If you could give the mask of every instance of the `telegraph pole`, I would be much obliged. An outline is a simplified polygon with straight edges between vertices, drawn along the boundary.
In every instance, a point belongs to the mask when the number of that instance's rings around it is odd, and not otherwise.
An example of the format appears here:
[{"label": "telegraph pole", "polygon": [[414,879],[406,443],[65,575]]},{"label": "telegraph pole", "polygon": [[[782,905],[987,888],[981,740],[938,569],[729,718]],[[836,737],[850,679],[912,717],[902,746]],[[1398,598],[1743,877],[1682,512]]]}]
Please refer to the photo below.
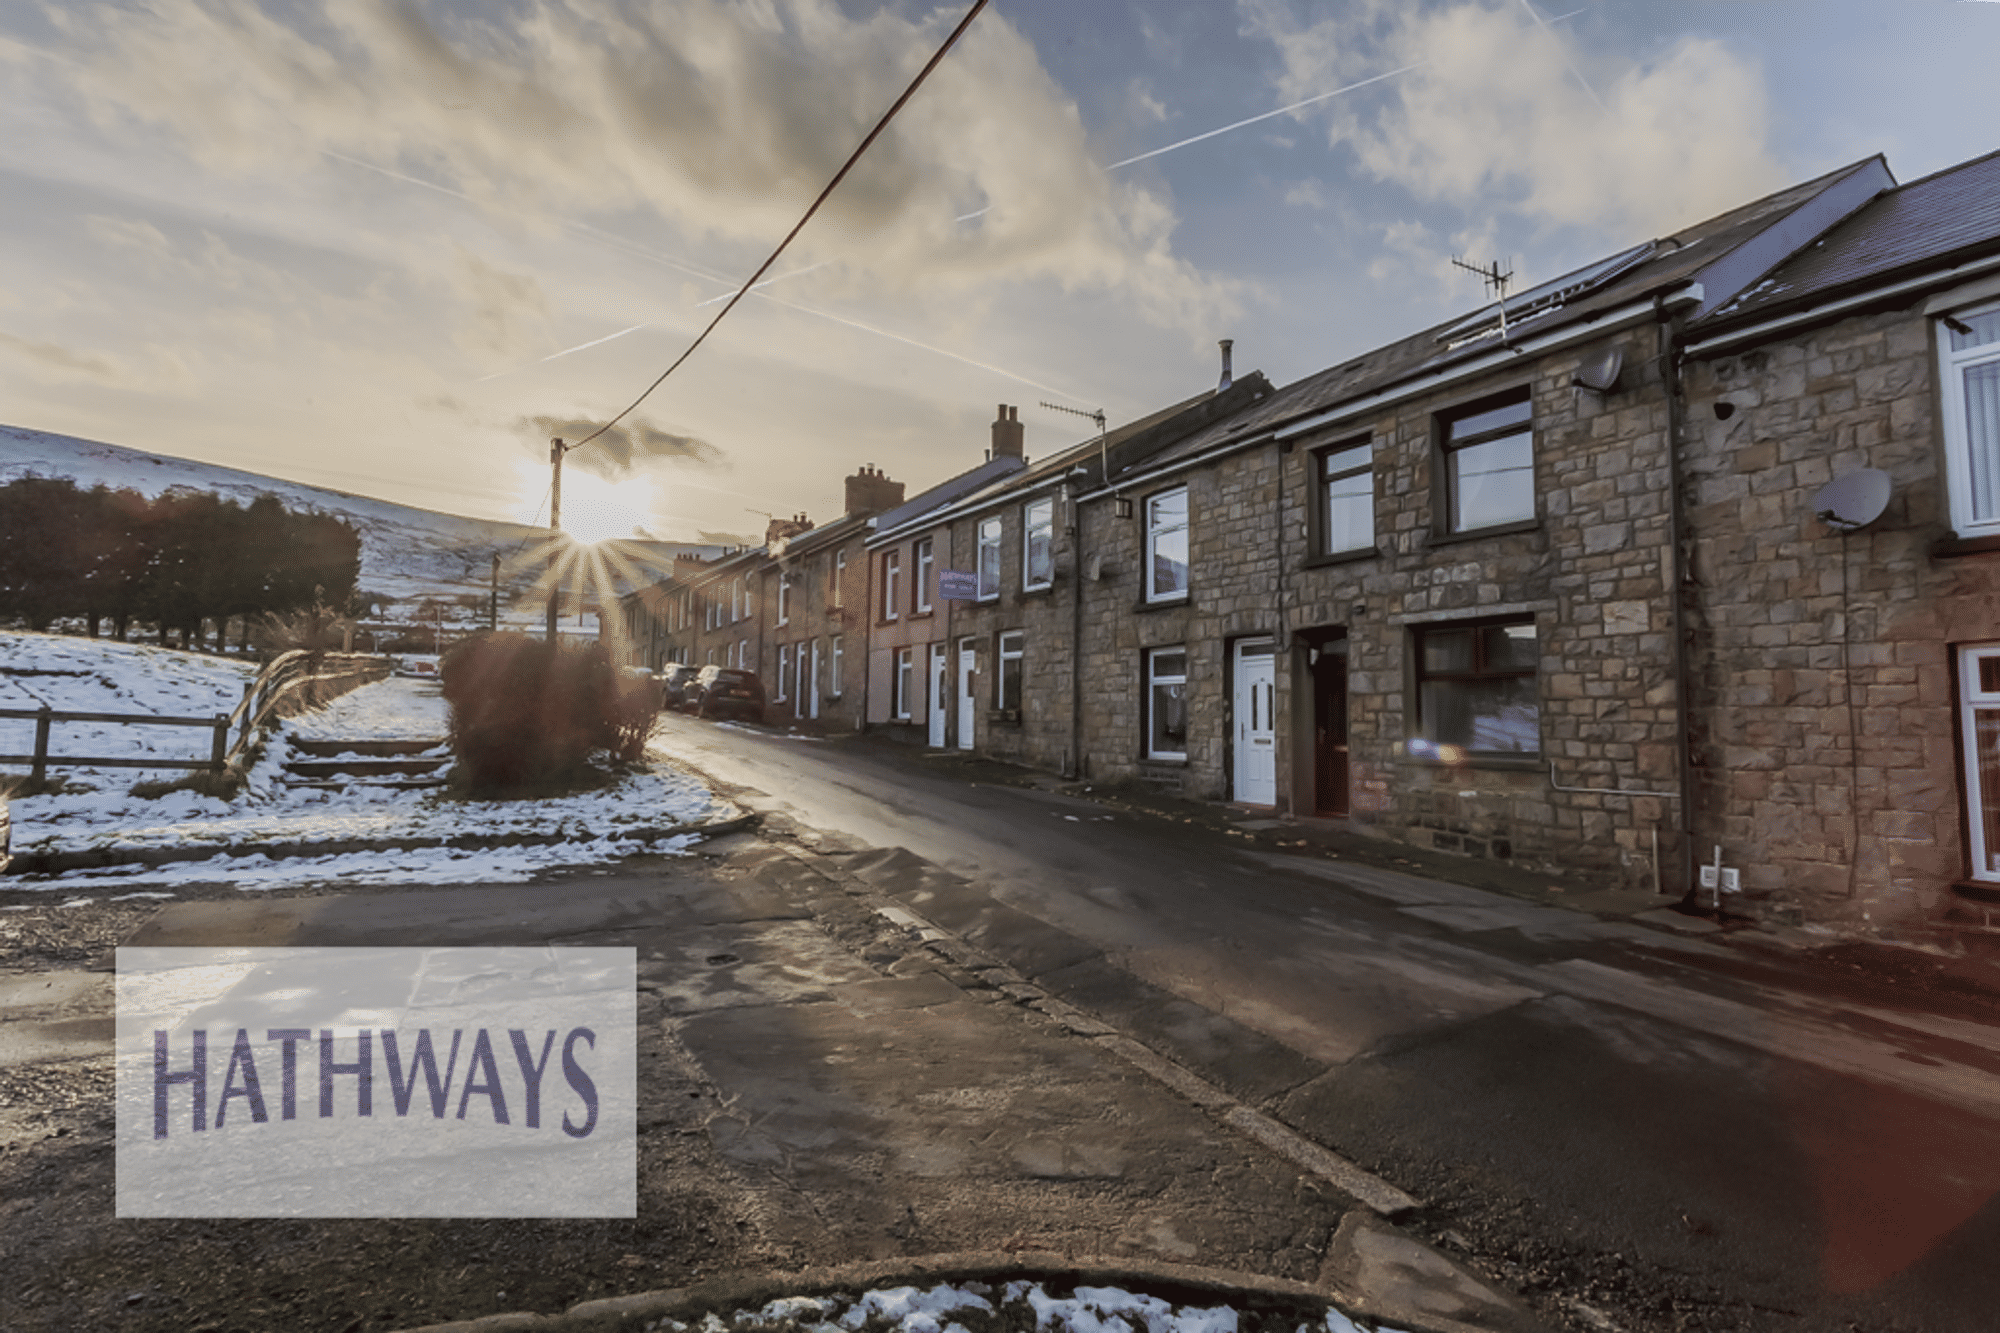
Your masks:
[{"label": "telegraph pole", "polygon": [[556,642],[561,602],[559,561],[562,461],[567,447],[560,437],[551,439],[550,457],[552,469],[549,570],[551,586],[546,614],[546,640],[552,644]]}]

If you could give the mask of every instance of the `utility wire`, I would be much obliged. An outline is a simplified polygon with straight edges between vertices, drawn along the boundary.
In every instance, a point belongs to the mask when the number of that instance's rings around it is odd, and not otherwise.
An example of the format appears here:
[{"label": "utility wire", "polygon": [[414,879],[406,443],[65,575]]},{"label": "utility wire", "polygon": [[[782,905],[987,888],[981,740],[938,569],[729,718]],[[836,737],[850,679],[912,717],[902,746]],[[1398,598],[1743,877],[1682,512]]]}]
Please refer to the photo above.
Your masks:
[{"label": "utility wire", "polygon": [[563,447],[564,453],[579,448],[600,437],[633,411],[685,362],[773,265],[916,92],[985,7],[989,0],[978,0],[892,106],[884,114],[776,248],[677,359],[626,408],[600,428],[575,443]]}]

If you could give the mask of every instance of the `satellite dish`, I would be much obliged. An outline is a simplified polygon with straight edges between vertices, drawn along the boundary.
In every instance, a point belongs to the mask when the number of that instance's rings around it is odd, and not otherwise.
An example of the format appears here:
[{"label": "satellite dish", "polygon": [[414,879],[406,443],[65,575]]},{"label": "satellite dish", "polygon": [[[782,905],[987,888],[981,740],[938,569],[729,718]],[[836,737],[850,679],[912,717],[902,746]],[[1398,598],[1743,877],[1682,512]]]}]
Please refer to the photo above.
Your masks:
[{"label": "satellite dish", "polygon": [[1574,374],[1573,385],[1606,395],[1615,388],[1622,370],[1623,352],[1621,347],[1614,346],[1583,363]]},{"label": "satellite dish", "polygon": [[1819,489],[1813,500],[1813,515],[1843,533],[1860,530],[1880,518],[1887,508],[1893,487],[1889,474],[1879,469],[1863,468],[1836,477]]}]

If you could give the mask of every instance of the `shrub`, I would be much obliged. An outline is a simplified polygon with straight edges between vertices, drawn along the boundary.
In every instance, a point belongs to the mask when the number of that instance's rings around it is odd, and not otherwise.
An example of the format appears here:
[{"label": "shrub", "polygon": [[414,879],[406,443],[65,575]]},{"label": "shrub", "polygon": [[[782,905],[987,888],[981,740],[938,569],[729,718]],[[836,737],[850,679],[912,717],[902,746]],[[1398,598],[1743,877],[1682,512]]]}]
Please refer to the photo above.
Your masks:
[{"label": "shrub", "polygon": [[455,646],[442,658],[442,690],[450,710],[450,731],[462,784],[474,795],[523,794],[573,785],[590,776],[590,756],[604,750],[616,761],[629,762],[639,758],[657,712],[657,690],[648,682],[622,678],[601,646],[552,645],[517,633],[479,635]]}]

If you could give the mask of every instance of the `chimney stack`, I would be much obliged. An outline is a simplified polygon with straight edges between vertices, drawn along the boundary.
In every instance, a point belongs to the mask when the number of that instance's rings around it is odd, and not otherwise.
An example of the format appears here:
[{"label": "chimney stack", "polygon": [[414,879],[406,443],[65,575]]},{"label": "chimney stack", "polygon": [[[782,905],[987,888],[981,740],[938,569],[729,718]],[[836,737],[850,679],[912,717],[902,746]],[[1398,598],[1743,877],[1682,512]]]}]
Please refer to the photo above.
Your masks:
[{"label": "chimney stack", "polygon": [[1001,403],[998,407],[998,417],[992,425],[992,448],[989,457],[996,458],[1005,456],[1020,459],[1024,458],[1024,428],[1018,420],[1018,408]]},{"label": "chimney stack", "polygon": [[845,513],[850,514],[864,514],[881,512],[900,506],[905,500],[905,487],[903,483],[893,481],[872,465],[863,465],[856,474],[848,477],[845,482]]},{"label": "chimney stack", "polygon": [[1228,390],[1233,384],[1232,363],[1233,339],[1225,339],[1219,341],[1221,360],[1221,375],[1217,389],[1218,393]]},{"label": "chimney stack", "polygon": [[806,514],[800,513],[790,519],[772,518],[768,521],[765,546],[768,548],[810,531],[814,526]]}]

